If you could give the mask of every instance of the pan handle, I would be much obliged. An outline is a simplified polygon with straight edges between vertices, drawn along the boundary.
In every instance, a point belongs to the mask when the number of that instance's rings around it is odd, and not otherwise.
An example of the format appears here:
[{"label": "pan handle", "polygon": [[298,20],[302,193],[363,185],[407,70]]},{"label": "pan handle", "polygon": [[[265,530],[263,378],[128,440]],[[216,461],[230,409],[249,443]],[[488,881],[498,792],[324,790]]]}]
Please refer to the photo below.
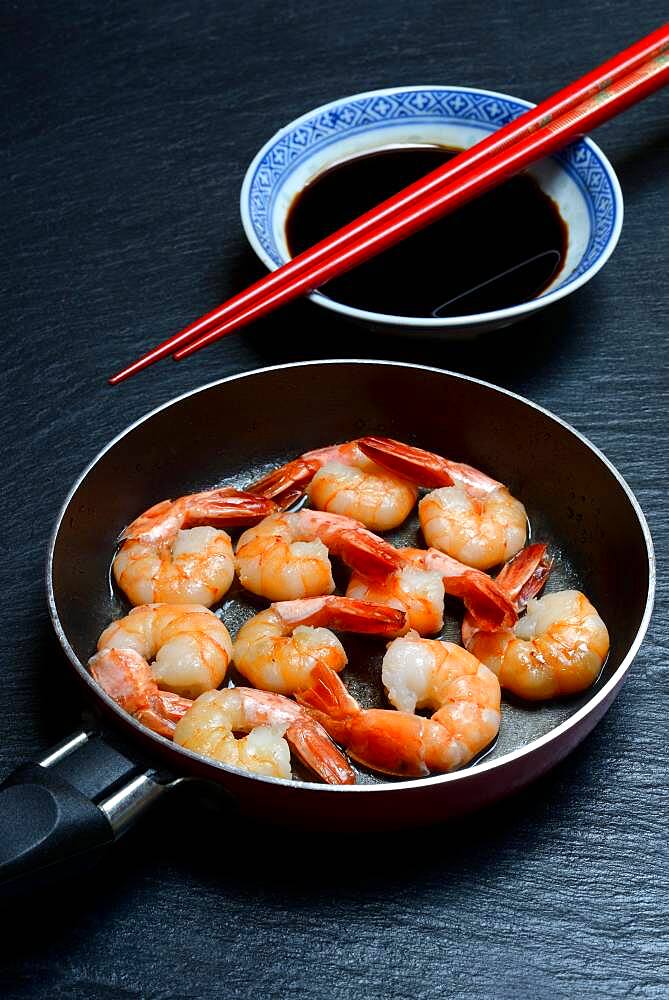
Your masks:
[{"label": "pan handle", "polygon": [[0,884],[3,893],[22,892],[57,876],[68,875],[74,867],[85,867],[101,854],[101,849],[122,835],[141,814],[172,786],[161,782],[156,772],[144,770],[105,740],[99,733],[82,731],[73,735],[54,748],[41,761],[21,766],[0,784]]}]

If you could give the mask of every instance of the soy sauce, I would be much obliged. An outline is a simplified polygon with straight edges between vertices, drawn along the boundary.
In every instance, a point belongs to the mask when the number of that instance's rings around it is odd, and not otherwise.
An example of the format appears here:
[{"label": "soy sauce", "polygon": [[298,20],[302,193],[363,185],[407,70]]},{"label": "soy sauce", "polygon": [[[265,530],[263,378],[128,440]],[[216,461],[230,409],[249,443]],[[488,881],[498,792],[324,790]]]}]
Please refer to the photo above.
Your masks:
[{"label": "soy sauce", "polygon": [[[320,291],[331,298],[360,309],[389,314],[433,318],[486,312],[525,302],[541,294],[560,272],[566,253],[567,230],[555,204],[527,174],[520,174],[340,277],[321,287]],[[341,162],[316,177],[295,198],[287,215],[286,232],[288,248],[294,256],[454,156],[459,151],[438,146],[415,145],[390,147]]]}]

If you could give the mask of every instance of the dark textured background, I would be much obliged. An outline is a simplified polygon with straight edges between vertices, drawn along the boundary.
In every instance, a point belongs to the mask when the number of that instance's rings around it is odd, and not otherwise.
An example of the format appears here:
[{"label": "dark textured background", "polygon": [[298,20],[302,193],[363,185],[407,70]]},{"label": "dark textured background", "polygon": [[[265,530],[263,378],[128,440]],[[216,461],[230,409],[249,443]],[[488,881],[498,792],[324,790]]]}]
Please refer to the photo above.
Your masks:
[{"label": "dark textured background", "polygon": [[590,285],[547,313],[471,346],[376,339],[306,304],[296,305],[182,364],[166,363],[112,391],[103,376],[262,272],[244,242],[236,203],[245,165],[273,131],[299,113],[337,96],[395,83],[466,83],[537,100],[659,24],[667,13],[655,0],[444,2],[389,0],[166,2],[2,3],[0,70],[3,135],[3,555],[2,560],[3,719],[0,764],[3,773],[76,727],[78,703],[47,620],[42,581],[47,533],[72,479],[105,442],[130,421],[171,396],[219,376],[277,362],[329,356],[380,357],[424,362],[475,374],[527,395],[570,421],[600,446],[628,479],[649,519],[660,557],[659,592],[653,623],[622,694],[598,729],[561,767],[517,798],[454,826],[393,836],[325,838],[257,829],[197,802],[168,801],[124,841],[93,878],[5,911],[0,992],[7,997],[396,997],[667,997],[668,985],[666,804],[667,668],[666,542],[667,538],[667,194],[669,93],[659,94],[596,134],[619,173],[627,207],[622,239],[609,265]]}]

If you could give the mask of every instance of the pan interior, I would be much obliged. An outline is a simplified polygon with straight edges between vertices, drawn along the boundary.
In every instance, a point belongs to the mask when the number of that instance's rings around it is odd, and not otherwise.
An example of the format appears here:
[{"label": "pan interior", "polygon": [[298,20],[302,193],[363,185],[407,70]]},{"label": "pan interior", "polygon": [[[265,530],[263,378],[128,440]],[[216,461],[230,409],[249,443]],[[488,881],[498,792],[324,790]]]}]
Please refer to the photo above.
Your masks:
[{"label": "pan interior", "polygon": [[[110,580],[110,564],[118,534],[129,521],[158,500],[222,484],[242,487],[306,450],[367,434],[389,435],[475,465],[506,484],[526,506],[533,540],[548,542],[555,564],[546,591],[575,588],[583,590],[597,607],[611,634],[611,652],[597,685],[578,697],[532,706],[504,695],[500,735],[484,758],[499,757],[549,732],[579,709],[621,664],[641,625],[649,586],[646,542],[635,509],[617,477],[579,437],[541,411],[494,388],[458,376],[426,369],[371,363],[338,362],[273,369],[216,384],[174,402],[133,427],[100,456],[70,497],[55,538],[53,557],[53,593],[61,626],[81,665],[86,663],[104,626],[130,609]],[[350,661],[342,677],[353,695],[366,707],[389,707],[380,680],[383,641],[347,635],[342,638]],[[242,623],[268,603],[234,586],[216,610],[234,637]],[[423,545],[415,513],[401,528],[387,536],[394,544]],[[458,642],[462,605],[448,597],[443,637]],[[393,781],[359,769],[358,782]],[[338,572],[338,592],[345,586],[346,574]],[[231,683],[245,683],[232,672]]]}]

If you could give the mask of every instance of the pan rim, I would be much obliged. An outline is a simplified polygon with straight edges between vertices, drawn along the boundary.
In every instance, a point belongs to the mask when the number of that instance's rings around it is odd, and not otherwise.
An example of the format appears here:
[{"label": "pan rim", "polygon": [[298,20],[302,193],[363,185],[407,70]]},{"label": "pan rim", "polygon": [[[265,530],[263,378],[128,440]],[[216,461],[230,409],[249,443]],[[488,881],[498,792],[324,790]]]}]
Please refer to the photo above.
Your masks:
[{"label": "pan rim", "polygon": [[[123,429],[98,452],[75,480],[59,510],[49,540],[46,567],[46,585],[48,609],[55,633],[69,661],[95,697],[101,700],[126,726],[130,725],[143,738],[148,737],[157,744],[213,772],[219,782],[227,774],[294,790],[305,790],[323,793],[386,793],[401,789],[414,791],[460,782],[500,770],[524,757],[532,756],[573,730],[618,688],[629,670],[645,636],[653,610],[656,580],[656,568],[653,542],[646,518],[633,492],[622,475],[599,448],[569,423],[546,408],[512,391],[478,378],[449,370],[409,362],[369,359],[334,358],[286,363],[258,368],[217,379],[187,391],[159,405]],[[53,562],[55,547],[62,522],[72,498],[91,470],[121,439],[162,411],[190,397],[220,385],[275,371],[342,364],[417,370],[451,377],[467,383],[473,383],[510,397],[541,413],[571,433],[602,462],[623,489],[640,525],[646,546],[649,576],[645,607],[636,635],[621,663],[609,679],[583,706],[554,728],[523,746],[500,756],[450,773],[406,780],[369,784],[335,785],[257,775],[201,756],[147,729],[120,708],[95,682],[72,648],[59,619],[53,584]]]}]

